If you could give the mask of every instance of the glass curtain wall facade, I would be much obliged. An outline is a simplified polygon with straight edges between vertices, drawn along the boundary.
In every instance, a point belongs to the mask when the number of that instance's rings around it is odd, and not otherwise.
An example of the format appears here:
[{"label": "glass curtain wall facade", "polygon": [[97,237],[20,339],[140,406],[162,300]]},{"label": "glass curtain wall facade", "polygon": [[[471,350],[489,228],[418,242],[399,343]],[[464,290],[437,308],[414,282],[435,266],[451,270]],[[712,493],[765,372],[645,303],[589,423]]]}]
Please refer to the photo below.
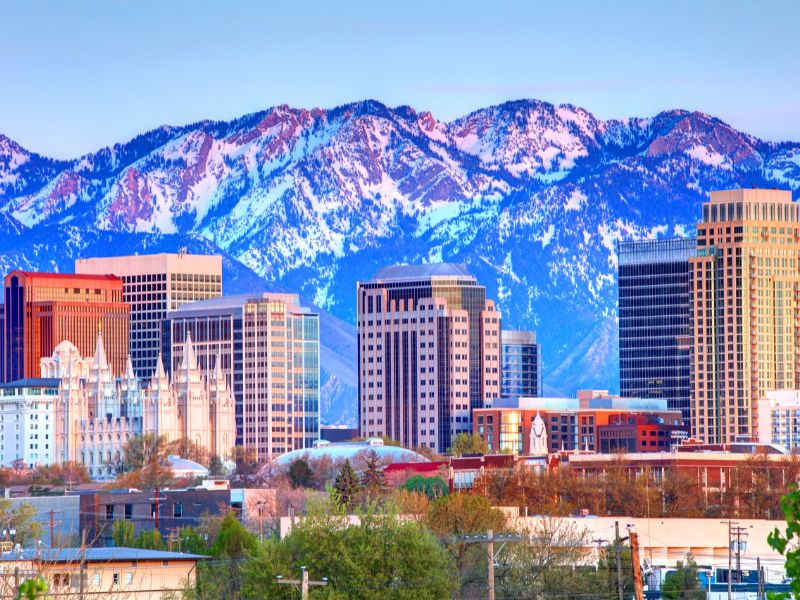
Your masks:
[{"label": "glass curtain wall facade", "polygon": [[690,390],[690,344],[689,257],[696,255],[696,241],[693,237],[619,242],[617,249],[619,263],[618,280],[620,393],[624,397],[665,399],[669,410],[680,410],[684,423],[688,426],[691,419]]},{"label": "glass curtain wall facade", "polygon": [[169,313],[163,327],[165,344],[164,363],[169,369],[177,368],[182,358],[183,342],[187,335],[191,335],[199,368],[208,374],[215,366],[214,362],[219,354],[222,372],[229,376],[236,404],[237,445],[254,450],[259,459],[270,459],[292,450],[310,448],[319,437],[320,405],[319,315],[300,306],[298,296],[291,294],[264,294],[260,295],[231,296],[188,304]]},{"label": "glass curtain wall facade", "polygon": [[387,436],[409,447],[426,446],[442,451],[449,449],[453,434],[471,432],[471,412],[500,395],[500,316],[491,300],[487,300],[485,290],[463,265],[435,264],[391,267],[383,269],[372,280],[357,284],[357,309],[359,380],[359,406],[360,432],[366,436]]},{"label": "glass curtain wall facade", "polygon": [[501,334],[502,348],[501,360],[502,370],[502,382],[501,397],[540,397],[542,393],[541,372],[541,347],[536,341],[535,332],[503,330]]}]

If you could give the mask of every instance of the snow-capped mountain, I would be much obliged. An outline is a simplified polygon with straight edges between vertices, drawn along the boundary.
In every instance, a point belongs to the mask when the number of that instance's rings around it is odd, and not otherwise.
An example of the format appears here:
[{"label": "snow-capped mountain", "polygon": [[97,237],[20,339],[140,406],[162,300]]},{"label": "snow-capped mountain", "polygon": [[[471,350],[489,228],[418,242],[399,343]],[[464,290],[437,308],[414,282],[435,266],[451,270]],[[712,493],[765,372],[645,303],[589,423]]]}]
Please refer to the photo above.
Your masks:
[{"label": "snow-capped mountain", "polygon": [[709,190],[753,186],[800,189],[800,144],[763,142],[705,114],[674,110],[648,118],[602,121],[580,107],[522,100],[482,109],[452,122],[442,122],[429,113],[367,101],[327,110],[277,107],[229,122],[203,122],[180,127],[161,127],[127,142],[66,162],[41,157],[0,136],[0,266],[69,270],[75,257],[113,252],[174,250],[186,244],[193,250],[220,252],[225,258],[225,293],[257,288],[294,290],[323,311],[325,421],[355,421],[355,368],[354,311],[355,285],[386,264],[440,260],[465,262],[497,301],[506,325],[536,329],[543,345],[546,388],[568,394],[581,387],[617,388],[616,267],[615,242],[622,238],[690,234]]}]

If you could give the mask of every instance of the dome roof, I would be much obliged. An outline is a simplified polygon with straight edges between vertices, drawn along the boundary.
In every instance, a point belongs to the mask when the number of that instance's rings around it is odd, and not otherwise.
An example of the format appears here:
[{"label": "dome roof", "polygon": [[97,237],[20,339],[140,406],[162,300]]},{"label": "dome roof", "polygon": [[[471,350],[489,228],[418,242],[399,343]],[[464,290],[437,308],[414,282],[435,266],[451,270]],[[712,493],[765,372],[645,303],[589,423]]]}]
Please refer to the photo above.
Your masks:
[{"label": "dome roof", "polygon": [[386,446],[380,438],[371,438],[362,442],[350,442],[334,443],[324,440],[316,441],[313,448],[299,449],[284,454],[276,458],[275,462],[282,466],[287,465],[297,459],[315,460],[327,455],[333,461],[354,460],[360,453],[373,450],[382,461],[386,459],[391,462],[427,462],[428,459],[413,451],[399,446]]}]

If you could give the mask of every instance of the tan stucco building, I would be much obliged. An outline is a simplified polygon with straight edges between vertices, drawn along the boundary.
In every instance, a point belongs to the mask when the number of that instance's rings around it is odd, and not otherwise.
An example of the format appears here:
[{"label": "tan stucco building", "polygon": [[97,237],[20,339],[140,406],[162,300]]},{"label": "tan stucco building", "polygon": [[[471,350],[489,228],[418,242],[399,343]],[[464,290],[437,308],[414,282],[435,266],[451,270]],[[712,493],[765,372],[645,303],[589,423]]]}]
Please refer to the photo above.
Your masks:
[{"label": "tan stucco building", "polygon": [[739,189],[711,193],[710,201],[702,206],[702,219],[697,228],[697,256],[690,258],[690,304],[692,335],[691,419],[692,434],[709,443],[725,443],[751,438],[758,434],[757,403],[769,390],[796,389],[800,377],[800,219],[790,191],[755,189]]}]

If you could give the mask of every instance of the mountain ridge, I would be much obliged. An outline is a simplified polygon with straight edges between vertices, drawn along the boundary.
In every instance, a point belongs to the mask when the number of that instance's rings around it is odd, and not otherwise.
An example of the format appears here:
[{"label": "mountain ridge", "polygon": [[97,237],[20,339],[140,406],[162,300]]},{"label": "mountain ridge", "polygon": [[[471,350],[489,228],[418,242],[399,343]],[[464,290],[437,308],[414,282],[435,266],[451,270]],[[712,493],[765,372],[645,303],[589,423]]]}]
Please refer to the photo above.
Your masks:
[{"label": "mountain ridge", "polygon": [[323,349],[328,423],[355,421],[355,341],[353,335],[355,284],[389,263],[446,260],[465,262],[496,300],[508,326],[536,328],[543,346],[547,390],[569,394],[579,387],[615,387],[617,383],[615,284],[616,258],[614,246],[619,239],[689,234],[708,191],[732,187],[781,187],[800,191],[800,143],[763,141],[702,112],[673,109],[648,117],[602,120],[579,106],[521,99],[483,108],[448,122],[409,106],[389,107],[374,99],[327,109],[278,106],[225,121],[204,120],[181,126],[161,126],[123,142],[68,161],[45,158],[0,134],[0,240],[0,264],[7,269],[17,261],[36,268],[68,267],[53,257],[63,243],[75,257],[108,250],[103,245],[116,238],[135,241],[135,248],[174,248],[188,242],[223,254],[253,275],[243,283],[294,290],[336,323],[336,347]]}]

